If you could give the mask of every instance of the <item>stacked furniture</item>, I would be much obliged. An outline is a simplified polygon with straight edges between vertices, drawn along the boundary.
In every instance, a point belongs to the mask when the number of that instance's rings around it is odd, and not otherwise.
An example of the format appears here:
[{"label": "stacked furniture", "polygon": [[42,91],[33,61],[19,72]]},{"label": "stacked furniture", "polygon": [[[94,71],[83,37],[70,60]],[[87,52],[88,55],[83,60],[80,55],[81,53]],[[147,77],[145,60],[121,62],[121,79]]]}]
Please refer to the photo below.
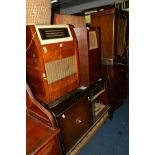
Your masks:
[{"label": "stacked furniture", "polygon": [[[37,99],[35,102],[37,101],[51,121],[53,129],[58,129],[56,133],[55,133],[57,141],[61,146],[62,154],[69,154],[74,152],[76,147],[80,144],[85,144],[82,142],[89,139],[99,127],[108,117],[109,101],[107,79],[101,76],[100,45],[100,38],[99,34],[100,30],[99,28],[92,28],[88,31],[85,26],[79,27],[74,27],[70,25],[42,25],[38,26],[30,25],[27,28],[27,79],[34,95]],[[50,131],[47,129],[40,129],[45,133],[39,133],[41,134],[40,138],[48,137],[51,141],[54,136],[50,138]],[[48,119],[42,115],[38,117],[47,125],[49,125]],[[55,154],[59,155],[58,150],[50,143],[48,143],[49,150],[58,151]],[[72,19],[76,20],[76,17],[72,16]],[[66,24],[64,23],[54,23],[57,24]],[[36,128],[36,134],[39,132]],[[60,128],[60,135],[59,133]]]},{"label": "stacked furniture", "polygon": [[128,49],[127,51],[128,43],[128,13],[124,11],[116,9],[117,8],[112,8],[110,9],[106,9],[102,11],[94,13],[91,14],[91,26],[100,28],[101,36],[100,34],[101,48],[101,57],[102,71],[102,75],[104,75],[108,78],[109,84],[110,106],[111,104],[111,115],[115,109],[119,106],[122,100],[128,92]]},{"label": "stacked furniture", "polygon": [[[84,89],[80,87],[64,96],[61,97],[50,104],[45,104],[44,107],[54,116],[57,127],[59,127],[61,131],[60,134],[60,139],[62,147],[63,153],[65,154],[69,154],[74,150],[75,146],[79,144],[84,138],[88,133],[93,132],[90,130],[96,131],[93,128],[98,121],[102,119],[105,114],[106,116],[102,122],[106,120],[108,116],[107,113],[109,108],[108,95],[106,78],[100,78],[98,81],[88,87]],[[97,127],[96,130],[98,129]]]}]

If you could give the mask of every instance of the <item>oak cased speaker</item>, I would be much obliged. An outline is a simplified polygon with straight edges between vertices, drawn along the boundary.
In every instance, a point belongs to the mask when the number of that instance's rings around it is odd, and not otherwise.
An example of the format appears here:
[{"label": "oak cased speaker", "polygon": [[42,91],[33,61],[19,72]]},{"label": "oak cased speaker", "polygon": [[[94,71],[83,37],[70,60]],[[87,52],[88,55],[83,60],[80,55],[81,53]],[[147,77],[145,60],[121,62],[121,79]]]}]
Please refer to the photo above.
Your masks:
[{"label": "oak cased speaker", "polygon": [[42,102],[47,104],[75,89],[79,86],[79,73],[78,54],[77,41],[73,30],[71,26],[67,25],[30,25],[26,27],[26,41],[27,45],[26,54],[26,63],[27,79],[32,90],[37,99]]}]

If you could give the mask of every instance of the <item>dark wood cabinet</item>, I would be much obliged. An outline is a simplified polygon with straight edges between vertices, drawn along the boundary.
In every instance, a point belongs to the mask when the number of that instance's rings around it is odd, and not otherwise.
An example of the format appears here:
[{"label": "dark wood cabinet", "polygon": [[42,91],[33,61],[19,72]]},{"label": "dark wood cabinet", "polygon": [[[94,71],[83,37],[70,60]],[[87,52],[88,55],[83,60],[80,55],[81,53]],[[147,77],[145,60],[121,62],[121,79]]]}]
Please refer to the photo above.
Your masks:
[{"label": "dark wood cabinet", "polygon": [[100,27],[101,35],[100,40],[101,38],[101,64],[102,64],[101,68],[102,76],[106,76],[108,79],[109,90],[110,102],[112,111],[119,106],[123,98],[127,95],[128,90],[128,76],[127,78],[128,72],[128,52],[127,48],[128,44],[128,12],[127,12],[114,8],[110,9],[106,9],[102,11],[91,14],[91,26]]},{"label": "dark wood cabinet", "polygon": [[106,75],[108,78],[109,97],[110,105],[111,105],[110,112],[111,117],[112,117],[114,110],[120,106],[125,96],[127,96],[129,92],[129,83],[128,68],[128,64],[119,63],[114,62],[114,64],[112,65],[102,65],[102,74]]},{"label": "dark wood cabinet", "polygon": [[101,76],[101,61],[100,56],[101,58],[100,45],[100,33],[99,28],[92,28],[88,30],[84,27],[82,28],[74,28],[75,33],[78,41],[79,57],[80,71],[80,85],[88,86],[96,82]]},{"label": "dark wood cabinet", "polygon": [[106,9],[103,11],[98,12],[91,14],[91,26],[94,27],[100,27],[101,35],[101,60],[102,64],[113,64],[113,60],[117,59],[118,56],[122,56],[128,43],[128,13],[124,11],[116,9],[117,8],[113,8],[111,9]]},{"label": "dark wood cabinet", "polygon": [[[79,88],[60,98],[52,103],[53,104],[44,105],[51,113],[55,118],[56,125],[60,128],[61,132],[60,133],[60,139],[64,154],[67,154],[72,151],[79,141],[83,139],[85,135],[91,128],[96,121],[103,116],[104,112],[109,106],[109,101],[107,87],[107,82],[106,78],[102,78],[96,82],[85,89]],[[97,108],[96,110],[96,106],[97,104]]]},{"label": "dark wood cabinet", "polygon": [[76,92],[70,95],[68,99],[67,98],[62,101],[60,101],[60,103],[53,107],[48,106],[51,112],[55,118],[57,125],[61,130],[60,134],[61,134],[60,138],[64,154],[68,153],[73,149],[75,145],[78,141],[83,135],[91,126],[93,124],[92,105],[88,102],[87,95],[86,96],[81,98],[81,94],[79,90],[76,90]]},{"label": "dark wood cabinet", "polygon": [[67,153],[78,141],[81,137],[91,126],[93,122],[91,103],[90,105],[87,101],[87,97],[86,97],[84,98],[83,98],[79,101],[78,102],[73,104],[68,110],[63,112],[61,115],[61,117],[58,117],[58,121],[60,126],[62,130],[62,135],[63,141],[65,148],[65,149]]}]

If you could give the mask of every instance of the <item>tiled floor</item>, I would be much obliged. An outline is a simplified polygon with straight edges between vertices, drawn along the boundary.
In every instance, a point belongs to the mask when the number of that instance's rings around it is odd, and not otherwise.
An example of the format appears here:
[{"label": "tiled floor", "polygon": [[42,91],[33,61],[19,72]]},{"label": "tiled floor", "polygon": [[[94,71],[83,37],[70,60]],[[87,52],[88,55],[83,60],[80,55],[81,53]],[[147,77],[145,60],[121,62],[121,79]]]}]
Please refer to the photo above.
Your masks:
[{"label": "tiled floor", "polygon": [[80,153],[80,155],[128,155],[129,153],[129,97],[124,98],[124,102],[120,108],[115,111],[112,122],[111,120],[107,120],[107,122],[100,127],[96,133],[90,140],[83,148]]}]

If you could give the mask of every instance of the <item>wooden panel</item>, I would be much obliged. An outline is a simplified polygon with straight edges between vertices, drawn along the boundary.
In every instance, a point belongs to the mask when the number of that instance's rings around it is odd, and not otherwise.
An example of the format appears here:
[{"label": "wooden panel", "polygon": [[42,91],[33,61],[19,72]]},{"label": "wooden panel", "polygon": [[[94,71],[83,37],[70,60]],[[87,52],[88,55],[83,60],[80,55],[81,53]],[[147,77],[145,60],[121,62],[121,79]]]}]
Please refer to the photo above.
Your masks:
[{"label": "wooden panel", "polygon": [[48,52],[44,52],[42,53],[44,61],[47,62],[48,62],[64,58],[75,55],[75,49],[73,48],[71,49],[70,47],[76,46],[72,43],[74,42],[67,42],[61,45],[63,46],[60,48],[60,44],[54,44],[54,46],[48,45],[46,45],[46,48]]},{"label": "wooden panel", "polygon": [[49,94],[50,98],[52,101],[59,98],[60,97],[64,95],[73,90],[73,89],[78,87],[79,86],[79,82],[77,80],[78,78],[76,74],[74,74],[61,80],[57,81],[49,86],[51,86],[49,89],[50,93],[51,92],[53,93]]},{"label": "wooden panel", "polygon": [[87,30],[86,28],[74,28],[75,33],[78,41],[79,57],[80,69],[80,84],[83,85],[88,85],[89,83],[89,62],[88,49],[88,45]]},{"label": "wooden panel", "polygon": [[99,12],[91,14],[91,26],[94,27],[100,27],[101,35],[101,56],[102,60],[104,58],[110,58],[110,59],[114,57],[114,43],[115,45],[114,38],[114,23],[115,21],[114,10],[109,10],[106,12],[107,11]]},{"label": "wooden panel", "polygon": [[35,154],[39,155],[44,155],[42,154],[47,155],[61,155],[62,154],[60,146],[60,144],[58,136],[53,139],[55,140],[53,140],[48,143],[40,150]]},{"label": "wooden panel", "polygon": [[26,102],[27,112],[31,113],[33,116],[39,119],[43,122],[44,122],[50,126],[50,124],[48,116],[40,109],[35,105],[34,104],[27,91],[26,92]]},{"label": "wooden panel", "polygon": [[[100,54],[101,56],[100,48],[99,33],[99,29],[95,28],[91,28],[89,31],[85,28],[74,28],[78,42],[79,53],[80,69],[80,84],[85,86],[89,86],[89,85],[94,83],[95,82],[100,78],[101,74],[101,65]],[[90,38],[89,33],[92,32],[96,34],[96,44],[94,49],[90,49],[90,40],[95,38]]]},{"label": "wooden panel", "polygon": [[50,155],[53,154],[61,155],[61,150],[59,141],[57,136],[60,130],[57,129],[55,130],[54,131],[47,127],[37,120],[31,116],[29,115],[27,115],[27,119],[26,130],[27,131],[26,136],[26,154],[32,154],[41,155],[44,151],[44,154]]},{"label": "wooden panel", "polygon": [[126,42],[125,44],[126,38],[125,39],[126,35],[126,31],[127,25],[127,20],[125,16],[121,15],[118,17],[118,41],[117,39],[118,43],[117,41],[118,47],[118,51],[117,52],[119,53],[116,53],[120,56],[122,56],[125,50],[125,48]]},{"label": "wooden panel", "polygon": [[84,16],[79,16],[71,15],[59,14],[55,14],[54,17],[54,24],[71,24],[75,26],[73,27],[85,27],[85,20]]},{"label": "wooden panel", "polygon": [[[64,145],[65,147],[65,151],[68,152],[77,141],[89,128],[92,124],[93,123],[92,110],[91,104],[87,102],[87,97],[82,99],[77,103],[76,103],[70,107],[69,106],[68,110],[61,114],[62,115],[58,118],[60,129],[61,127],[61,132],[63,140]],[[66,118],[61,117],[63,114],[65,117]]]},{"label": "wooden panel", "polygon": [[102,65],[102,74],[106,75],[108,78],[109,95],[110,102],[111,106],[110,111],[111,116],[112,114],[116,108],[118,108],[121,104],[121,103],[124,98],[128,93],[128,84],[129,82],[127,76],[127,70],[128,66],[126,64],[118,63],[114,63],[114,65]]},{"label": "wooden panel", "polygon": [[59,144],[58,138],[58,134],[60,131],[59,129],[51,130],[51,128],[50,128],[44,124],[40,122],[40,121],[33,117],[29,114],[27,114],[26,119],[26,153],[27,155],[32,154],[40,155],[44,152],[45,154],[45,152],[50,155],[54,153],[54,154],[57,153],[57,155],[61,155],[60,142]]},{"label": "wooden panel", "polygon": [[[102,64],[113,64],[113,60],[116,59],[117,59],[118,56],[122,56],[125,51],[125,48],[127,44],[128,46],[128,38],[127,40],[128,34],[127,36],[128,30],[127,28],[128,24],[128,20],[127,13],[124,11],[113,8],[112,9],[108,9],[103,11],[91,14],[91,26],[100,27],[101,31],[101,52]],[[125,42],[126,40],[126,45],[125,46]],[[111,63],[109,62],[112,61]]]}]

